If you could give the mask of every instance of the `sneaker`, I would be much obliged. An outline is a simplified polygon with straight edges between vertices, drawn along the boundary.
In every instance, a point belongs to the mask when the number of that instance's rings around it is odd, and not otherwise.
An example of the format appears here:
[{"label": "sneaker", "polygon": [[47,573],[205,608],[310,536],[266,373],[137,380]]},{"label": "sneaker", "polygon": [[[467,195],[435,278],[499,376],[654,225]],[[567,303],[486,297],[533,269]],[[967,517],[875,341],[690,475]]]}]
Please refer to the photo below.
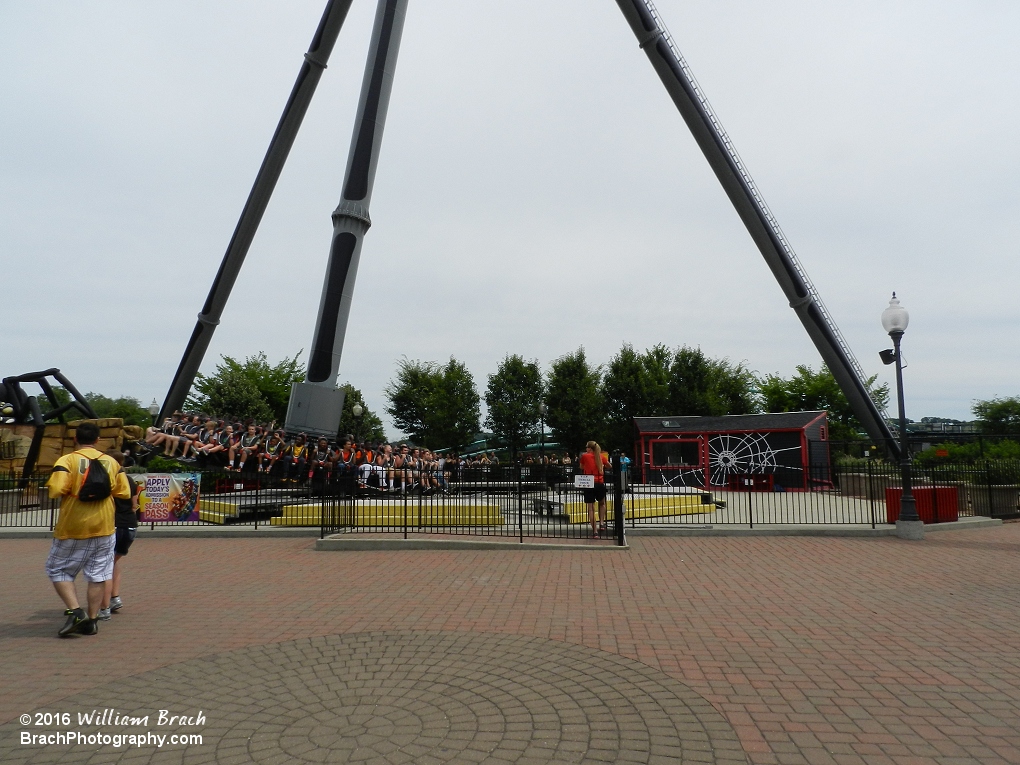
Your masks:
[{"label": "sneaker", "polygon": [[85,619],[81,624],[78,630],[78,633],[84,635],[94,635],[98,634],[98,622],[100,617],[98,615],[96,619]]},{"label": "sneaker", "polygon": [[122,599],[118,596],[112,596],[110,602],[110,606],[109,611],[114,612],[120,610],[123,606]]},{"label": "sneaker", "polygon": [[100,609],[97,616],[97,620],[109,620],[111,617],[111,608],[106,608],[104,609]]},{"label": "sneaker", "polygon": [[79,631],[81,625],[85,622],[90,621],[87,616],[85,610],[79,607],[75,609],[68,609],[63,613],[68,617],[64,625],[58,632],[58,636],[64,637]]}]

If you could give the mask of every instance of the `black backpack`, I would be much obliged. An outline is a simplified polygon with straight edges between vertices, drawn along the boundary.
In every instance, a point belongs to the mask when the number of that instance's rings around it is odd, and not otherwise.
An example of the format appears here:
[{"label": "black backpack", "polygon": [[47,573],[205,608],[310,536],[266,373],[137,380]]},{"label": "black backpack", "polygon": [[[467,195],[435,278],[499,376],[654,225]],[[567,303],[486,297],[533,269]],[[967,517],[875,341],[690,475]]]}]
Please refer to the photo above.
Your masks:
[{"label": "black backpack", "polygon": [[85,471],[82,484],[78,492],[78,500],[84,502],[96,502],[104,500],[110,497],[112,493],[112,487],[109,474],[100,459],[88,459],[88,465]]}]

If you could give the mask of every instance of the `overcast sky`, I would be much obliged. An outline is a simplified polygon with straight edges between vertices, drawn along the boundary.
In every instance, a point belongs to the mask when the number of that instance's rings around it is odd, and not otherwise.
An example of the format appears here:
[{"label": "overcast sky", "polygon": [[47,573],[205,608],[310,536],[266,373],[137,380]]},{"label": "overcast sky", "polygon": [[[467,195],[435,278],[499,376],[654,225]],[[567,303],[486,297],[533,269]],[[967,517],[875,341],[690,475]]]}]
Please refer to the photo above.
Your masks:
[{"label": "overcast sky", "polygon": [[[341,373],[380,411],[398,359],[463,360],[481,388],[507,352],[548,363],[583,344],[593,361],[606,362],[622,345],[688,344],[765,373],[791,374],[797,364],[821,362],[612,0],[410,0]],[[905,343],[908,416],[969,417],[972,400],[1020,394],[1017,284],[1020,223],[1020,2],[657,0],[663,18],[864,369],[891,381],[876,352],[890,345],[878,319],[895,289],[912,316]],[[219,2],[7,2],[0,14],[0,376],[59,366],[81,390],[163,400],[323,9],[323,0]],[[272,362],[309,348],[332,229],[330,214],[339,199],[375,3],[356,0],[205,360],[205,372],[224,354],[241,357],[264,350]]]}]

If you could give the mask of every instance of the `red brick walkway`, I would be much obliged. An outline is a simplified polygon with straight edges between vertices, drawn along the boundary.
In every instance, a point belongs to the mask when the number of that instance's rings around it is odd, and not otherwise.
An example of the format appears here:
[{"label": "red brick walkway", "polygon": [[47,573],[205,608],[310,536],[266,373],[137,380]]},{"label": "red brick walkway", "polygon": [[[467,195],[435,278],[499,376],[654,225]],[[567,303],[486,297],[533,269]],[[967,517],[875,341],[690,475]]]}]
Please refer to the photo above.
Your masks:
[{"label": "red brick walkway", "polygon": [[1020,763],[1020,523],[992,529],[931,534],[922,544],[889,539],[756,538],[633,538],[630,553],[586,551],[314,553],[312,539],[139,539],[126,563],[123,610],[95,638],[55,639],[61,607],[42,570],[48,542],[0,540],[0,569],[7,587],[0,627],[3,662],[0,724],[113,679],[220,652],[307,637],[382,631],[462,631],[533,636],[605,650],[660,670],[707,699],[732,725],[752,763],[918,764]]}]

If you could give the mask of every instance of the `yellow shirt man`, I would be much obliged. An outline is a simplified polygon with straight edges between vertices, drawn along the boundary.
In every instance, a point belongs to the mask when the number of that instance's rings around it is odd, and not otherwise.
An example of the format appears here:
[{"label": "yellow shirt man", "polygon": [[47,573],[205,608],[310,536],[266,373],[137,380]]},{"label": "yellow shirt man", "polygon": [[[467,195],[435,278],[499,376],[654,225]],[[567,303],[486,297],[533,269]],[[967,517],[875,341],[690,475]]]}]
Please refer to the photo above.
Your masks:
[{"label": "yellow shirt man", "polygon": [[[65,604],[67,620],[58,633],[61,638],[75,634],[94,635],[98,633],[98,614],[106,589],[106,582],[112,578],[115,555],[115,499],[129,499],[130,491],[127,479],[116,460],[98,451],[95,447],[100,431],[95,423],[85,421],[78,426],[75,437],[78,450],[58,459],[48,483],[51,496],[61,496],[61,507],[46,565],[46,572],[58,595]],[[85,502],[77,499],[92,459],[98,460],[110,478],[111,496],[99,501]],[[82,572],[87,582],[87,611],[79,606],[74,580]]]},{"label": "yellow shirt man", "polygon": [[[57,539],[87,539],[115,534],[114,518],[115,514],[114,498],[129,499],[131,495],[127,479],[120,466],[112,457],[103,454],[91,446],[85,446],[72,453],[58,459],[47,484],[51,497],[61,496],[60,513],[52,535]],[[109,475],[112,492],[110,497],[97,502],[82,502],[77,497],[90,459],[99,459]]]}]

